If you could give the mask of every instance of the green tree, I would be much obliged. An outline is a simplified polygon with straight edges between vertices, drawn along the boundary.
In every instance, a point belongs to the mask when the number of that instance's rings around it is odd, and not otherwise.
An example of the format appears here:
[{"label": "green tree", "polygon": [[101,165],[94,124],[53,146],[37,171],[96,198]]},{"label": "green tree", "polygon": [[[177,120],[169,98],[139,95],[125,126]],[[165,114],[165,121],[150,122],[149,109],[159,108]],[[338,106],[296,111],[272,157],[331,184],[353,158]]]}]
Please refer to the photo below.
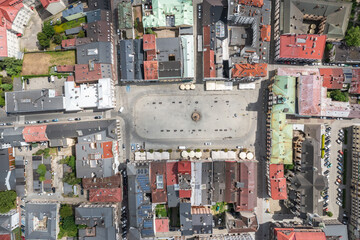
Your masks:
[{"label": "green tree", "polygon": [[1,60],[0,65],[1,68],[6,70],[7,74],[11,76],[17,75],[21,72],[22,68],[22,61],[13,57],[9,58],[5,58],[2,62]]},{"label": "green tree", "polygon": [[5,91],[11,91],[13,87],[13,85],[11,84],[1,84],[0,87],[1,88]]},{"label": "green tree", "polygon": [[68,204],[63,204],[65,205],[61,205],[60,212],[60,216],[62,219],[66,219],[65,218],[73,215],[73,211],[72,206]]},{"label": "green tree", "polygon": [[352,27],[346,31],[345,41],[348,46],[353,46],[357,47],[360,46],[360,27],[358,26],[354,27]]},{"label": "green tree", "polygon": [[5,213],[9,212],[12,209],[16,207],[16,199],[17,195],[15,191],[4,191],[0,192],[0,213]]},{"label": "green tree", "polygon": [[41,32],[40,31],[37,35],[37,40],[38,38],[39,44],[40,46],[45,49],[49,47],[50,45],[50,40],[46,35],[45,33]]},{"label": "green tree", "polygon": [[346,102],[350,101],[349,100],[348,94],[347,92],[343,92],[337,89],[338,90],[331,91],[330,94],[331,99],[335,101]]},{"label": "green tree", "polygon": [[69,216],[65,218],[64,219],[62,222],[62,228],[66,231],[66,235],[70,237],[73,237],[77,235],[77,225],[75,223],[74,216]]},{"label": "green tree", "polygon": [[332,217],[333,215],[333,213],[329,211],[327,212],[327,216]]},{"label": "green tree", "polygon": [[48,39],[50,39],[54,36],[55,32],[54,28],[51,24],[50,26],[50,23],[45,23],[43,27],[42,32],[46,35]]},{"label": "green tree", "polygon": [[44,164],[40,164],[37,169],[36,172],[41,176],[45,176],[46,172],[46,166]]},{"label": "green tree", "polygon": [[13,79],[11,77],[7,76],[2,78],[2,83],[5,84],[13,84]]},{"label": "green tree", "polygon": [[50,148],[46,148],[45,150],[44,148],[44,155],[43,153],[44,158],[46,158],[50,157]]},{"label": "green tree", "polygon": [[0,104],[1,108],[3,106],[5,106],[5,99],[2,97],[0,97]]},{"label": "green tree", "polygon": [[61,44],[62,40],[62,39],[61,35],[57,34],[55,34],[53,38],[53,43],[57,44]]},{"label": "green tree", "polygon": [[74,185],[79,184],[81,183],[81,179],[80,178],[76,178],[75,172],[68,172],[66,173],[65,173],[63,178],[63,182],[68,183],[70,185]]},{"label": "green tree", "polygon": [[45,181],[45,176],[39,176],[39,181],[41,181],[41,182]]},{"label": "green tree", "polygon": [[85,33],[82,29],[78,34],[78,38],[84,38],[85,37]]},{"label": "green tree", "polygon": [[68,165],[73,169],[71,170],[75,171],[76,165],[75,156],[70,156],[69,158]]},{"label": "green tree", "polygon": [[331,43],[327,43],[326,46],[326,50],[329,51],[333,48],[334,45]]}]

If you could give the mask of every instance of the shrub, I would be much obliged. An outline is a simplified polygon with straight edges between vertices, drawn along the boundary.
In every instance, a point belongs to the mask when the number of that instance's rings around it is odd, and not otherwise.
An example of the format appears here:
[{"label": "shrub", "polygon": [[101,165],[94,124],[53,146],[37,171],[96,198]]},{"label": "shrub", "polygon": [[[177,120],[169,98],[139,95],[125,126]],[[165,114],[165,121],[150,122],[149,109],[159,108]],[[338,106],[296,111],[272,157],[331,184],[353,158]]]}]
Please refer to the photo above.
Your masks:
[{"label": "shrub", "polygon": [[327,216],[332,217],[333,215],[333,213],[329,211],[327,212]]}]

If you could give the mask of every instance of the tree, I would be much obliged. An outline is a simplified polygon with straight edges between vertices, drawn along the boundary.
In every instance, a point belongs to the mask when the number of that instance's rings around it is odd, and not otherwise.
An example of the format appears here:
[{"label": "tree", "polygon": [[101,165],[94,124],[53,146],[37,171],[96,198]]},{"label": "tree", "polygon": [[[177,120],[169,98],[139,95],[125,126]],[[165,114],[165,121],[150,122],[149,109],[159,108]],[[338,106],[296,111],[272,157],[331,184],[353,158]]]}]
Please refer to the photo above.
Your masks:
[{"label": "tree", "polygon": [[75,156],[70,156],[69,158],[68,165],[73,169],[71,170],[75,171],[76,165]]},{"label": "tree", "polygon": [[39,176],[39,181],[41,181],[41,182],[45,181],[45,176],[41,176],[43,175]]},{"label": "tree", "polygon": [[332,217],[333,215],[333,213],[329,211],[327,212],[327,216]]},{"label": "tree", "polygon": [[346,102],[348,102],[349,99],[348,94],[347,92],[343,92],[337,89],[338,90],[331,91],[330,94],[331,99],[335,101]]},{"label": "tree", "polygon": [[0,213],[6,213],[10,211],[12,209],[16,207],[16,205],[15,203],[17,195],[15,191],[3,191],[1,192],[0,193]]},{"label": "tree", "polygon": [[43,153],[44,158],[46,158],[50,157],[50,148],[46,148],[45,150],[44,148],[44,155]]},{"label": "tree", "polygon": [[351,27],[346,33],[345,40],[347,45],[349,46],[353,46],[357,47],[360,46],[360,27],[358,26],[354,27]]},{"label": "tree", "polygon": [[50,26],[50,23],[45,23],[43,27],[42,32],[46,35],[48,39],[50,39],[54,36],[55,32],[54,28],[51,24]]},{"label": "tree", "polygon": [[62,40],[62,39],[61,35],[57,34],[55,34],[53,39],[53,43],[57,44],[61,44]]},{"label": "tree", "polygon": [[334,45],[331,43],[327,43],[326,46],[326,50],[329,51],[333,48]]},{"label": "tree", "polygon": [[74,216],[69,216],[65,218],[64,219],[62,222],[62,228],[66,231],[66,235],[70,237],[78,235],[77,234],[77,225],[75,223]]},{"label": "tree", "polygon": [[39,175],[44,177],[46,173],[46,166],[44,164],[40,164],[37,169],[36,171]]},{"label": "tree", "polygon": [[11,77],[7,76],[2,78],[2,83],[5,84],[13,84],[13,79]]},{"label": "tree", "polygon": [[85,37],[85,33],[82,29],[78,34],[78,38],[84,38]]},{"label": "tree", "polygon": [[11,84],[1,84],[0,87],[5,91],[11,91],[13,87],[13,85]]},{"label": "tree", "polygon": [[22,68],[22,61],[13,57],[9,58],[5,58],[0,64],[0,67],[3,69],[5,69],[8,75],[12,76],[17,75],[21,72]]},{"label": "tree", "polygon": [[60,216],[62,219],[66,219],[65,218],[73,215],[73,210],[71,206],[72,205],[66,204],[65,204],[61,206],[60,211]]},{"label": "tree", "polygon": [[64,174],[63,178],[63,182],[68,183],[70,185],[74,185],[79,184],[81,183],[81,179],[80,178],[76,178],[75,172],[68,172]]},{"label": "tree", "polygon": [[45,33],[41,32],[40,31],[37,35],[37,40],[38,38],[39,44],[40,46],[45,49],[49,47],[50,45],[50,40],[46,35]]}]

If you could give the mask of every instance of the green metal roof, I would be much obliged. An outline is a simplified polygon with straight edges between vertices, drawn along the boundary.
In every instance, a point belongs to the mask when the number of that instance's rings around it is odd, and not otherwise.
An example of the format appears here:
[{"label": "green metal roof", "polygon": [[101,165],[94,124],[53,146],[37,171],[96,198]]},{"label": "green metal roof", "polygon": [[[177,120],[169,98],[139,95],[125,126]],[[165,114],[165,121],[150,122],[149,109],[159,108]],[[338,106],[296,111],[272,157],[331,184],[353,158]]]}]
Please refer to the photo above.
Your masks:
[{"label": "green metal roof", "polygon": [[119,29],[124,29],[131,28],[133,27],[132,14],[132,8],[130,0],[129,2],[123,2],[119,3],[118,8],[118,17]]},{"label": "green metal roof", "polygon": [[295,77],[281,76],[276,76],[272,87],[273,95],[279,97],[283,97],[283,103],[273,105],[271,112],[271,138],[272,144],[271,151],[270,164],[292,164],[293,160],[292,148],[293,128],[292,124],[288,124],[286,118],[286,114],[295,114],[295,89],[296,81]]},{"label": "green metal roof", "polygon": [[173,15],[175,20],[175,26],[193,26],[193,6],[191,0],[152,0],[152,9],[153,13],[148,16],[143,16],[143,28],[162,27],[169,27],[166,20],[167,16]]}]

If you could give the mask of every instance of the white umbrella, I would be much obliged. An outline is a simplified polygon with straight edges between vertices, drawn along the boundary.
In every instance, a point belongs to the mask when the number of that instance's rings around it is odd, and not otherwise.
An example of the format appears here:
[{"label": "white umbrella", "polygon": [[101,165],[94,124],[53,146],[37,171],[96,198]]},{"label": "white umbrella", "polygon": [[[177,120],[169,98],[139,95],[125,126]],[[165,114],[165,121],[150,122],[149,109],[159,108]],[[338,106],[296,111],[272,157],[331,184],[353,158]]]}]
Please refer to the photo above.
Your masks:
[{"label": "white umbrella", "polygon": [[242,158],[244,160],[246,157],[246,153],[244,152],[240,152],[239,156],[241,160]]},{"label": "white umbrella", "polygon": [[186,90],[190,90],[190,85],[188,84],[185,86]]},{"label": "white umbrella", "polygon": [[202,152],[196,152],[195,154],[196,158],[201,158],[202,154]]},{"label": "white umbrella", "polygon": [[195,157],[195,152],[194,151],[190,151],[189,156],[191,158]]},{"label": "white umbrella", "polygon": [[193,90],[195,89],[195,85],[193,84],[192,83],[190,87],[192,91]]},{"label": "white umbrella", "polygon": [[183,84],[181,84],[180,87],[181,90],[185,90],[185,85]]},{"label": "white umbrella", "polygon": [[254,153],[248,152],[246,156],[248,160],[249,158],[249,160],[253,159],[254,155],[252,154]]},{"label": "white umbrella", "polygon": [[181,156],[184,158],[188,158],[189,154],[187,151],[182,151]]}]

